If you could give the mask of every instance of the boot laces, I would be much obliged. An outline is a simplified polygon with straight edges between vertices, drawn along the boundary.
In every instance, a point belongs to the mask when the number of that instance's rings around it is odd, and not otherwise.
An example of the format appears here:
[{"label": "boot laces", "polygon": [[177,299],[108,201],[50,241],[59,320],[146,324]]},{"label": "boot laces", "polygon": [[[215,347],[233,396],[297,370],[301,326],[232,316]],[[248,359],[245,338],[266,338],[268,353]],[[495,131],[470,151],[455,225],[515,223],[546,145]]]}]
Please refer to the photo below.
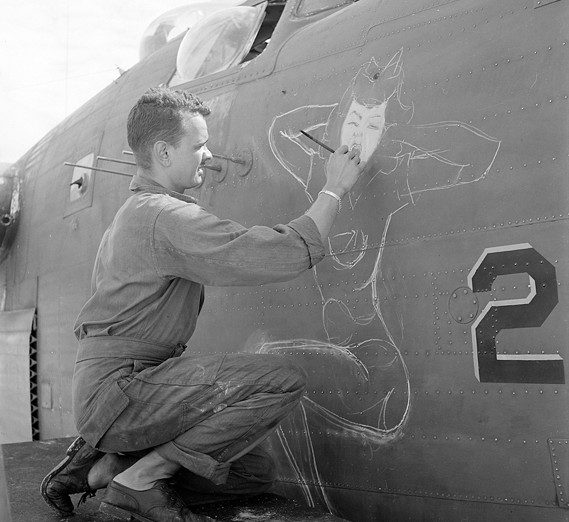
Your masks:
[{"label": "boot laces", "polygon": [[82,503],[86,503],[87,499],[90,498],[95,497],[96,493],[96,490],[92,490],[91,488],[87,486],[87,488],[80,498],[77,504],[77,509]]}]

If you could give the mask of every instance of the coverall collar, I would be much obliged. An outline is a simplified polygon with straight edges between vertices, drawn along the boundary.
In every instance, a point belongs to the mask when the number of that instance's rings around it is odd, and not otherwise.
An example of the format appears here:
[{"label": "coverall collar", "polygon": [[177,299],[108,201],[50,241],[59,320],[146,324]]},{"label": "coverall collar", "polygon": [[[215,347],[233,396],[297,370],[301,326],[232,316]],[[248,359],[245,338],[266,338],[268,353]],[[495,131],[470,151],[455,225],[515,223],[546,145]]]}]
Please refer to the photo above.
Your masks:
[{"label": "coverall collar", "polygon": [[149,177],[143,176],[137,173],[133,178],[130,184],[129,189],[134,192],[147,192],[159,194],[166,194],[188,203],[197,203],[197,201],[194,197],[170,190],[164,187]]}]

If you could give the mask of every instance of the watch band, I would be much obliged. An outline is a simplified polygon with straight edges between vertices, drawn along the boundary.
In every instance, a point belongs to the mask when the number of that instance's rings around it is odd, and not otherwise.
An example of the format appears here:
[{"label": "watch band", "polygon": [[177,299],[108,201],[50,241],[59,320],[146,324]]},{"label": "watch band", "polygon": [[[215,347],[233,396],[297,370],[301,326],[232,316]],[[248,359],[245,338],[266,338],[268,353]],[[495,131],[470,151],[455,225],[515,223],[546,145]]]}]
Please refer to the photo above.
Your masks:
[{"label": "watch band", "polygon": [[340,213],[341,209],[341,197],[335,193],[331,191],[327,190],[323,190],[318,193],[320,194],[324,194],[329,196],[337,200],[338,204],[338,211],[336,212]]}]

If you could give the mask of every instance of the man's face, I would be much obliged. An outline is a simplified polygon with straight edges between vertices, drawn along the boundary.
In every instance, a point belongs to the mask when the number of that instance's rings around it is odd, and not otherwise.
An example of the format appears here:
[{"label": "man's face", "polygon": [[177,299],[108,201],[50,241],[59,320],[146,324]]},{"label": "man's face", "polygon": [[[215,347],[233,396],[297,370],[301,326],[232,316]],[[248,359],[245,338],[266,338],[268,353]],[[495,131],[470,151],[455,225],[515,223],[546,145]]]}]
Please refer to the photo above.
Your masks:
[{"label": "man's face", "polygon": [[198,186],[202,183],[203,172],[202,165],[213,157],[207,147],[206,143],[209,137],[205,120],[201,114],[197,113],[187,113],[182,116],[183,126],[185,133],[178,145],[170,148],[170,166],[167,171],[170,180],[174,189],[179,192],[184,192],[184,190]]},{"label": "man's face", "polygon": [[385,125],[385,112],[387,101],[381,104],[368,107],[359,103],[355,100],[352,101],[341,129],[341,144],[346,144],[350,149],[355,146],[360,152],[361,160],[365,162],[368,160],[379,144]]}]

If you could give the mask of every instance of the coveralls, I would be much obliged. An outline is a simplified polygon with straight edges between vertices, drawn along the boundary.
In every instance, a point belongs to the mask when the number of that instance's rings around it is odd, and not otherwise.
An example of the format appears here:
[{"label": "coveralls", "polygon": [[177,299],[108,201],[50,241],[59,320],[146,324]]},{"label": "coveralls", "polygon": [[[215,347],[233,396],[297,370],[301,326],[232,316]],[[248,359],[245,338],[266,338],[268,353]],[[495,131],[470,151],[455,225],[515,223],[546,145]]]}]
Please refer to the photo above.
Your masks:
[{"label": "coveralls", "polygon": [[131,452],[154,449],[167,460],[175,462],[211,486],[211,492],[226,489],[241,493],[243,479],[261,483],[268,484],[271,472],[268,457],[258,446],[299,402],[305,387],[305,373],[284,356],[256,354],[225,354],[179,357],[192,334],[204,299],[204,285],[256,285],[293,279],[324,258],[324,249],[319,231],[312,219],[304,215],[285,225],[244,227],[232,221],[220,219],[198,206],[194,198],[169,190],[137,174],[129,187],[135,192],[121,207],[101,240],[92,277],[92,295],[79,314],[75,326],[79,346],[73,380],[73,409],[78,432],[88,443],[104,452]]}]

